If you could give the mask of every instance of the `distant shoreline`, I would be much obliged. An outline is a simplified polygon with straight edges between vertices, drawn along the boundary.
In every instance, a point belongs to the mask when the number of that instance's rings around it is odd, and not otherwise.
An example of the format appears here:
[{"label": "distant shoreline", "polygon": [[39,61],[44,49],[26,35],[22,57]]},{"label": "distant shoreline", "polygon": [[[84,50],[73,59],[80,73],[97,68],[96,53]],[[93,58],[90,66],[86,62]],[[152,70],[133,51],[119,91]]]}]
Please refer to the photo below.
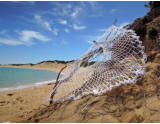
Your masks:
[{"label": "distant shoreline", "polygon": [[29,64],[31,63],[27,64],[5,64],[7,65],[3,64],[5,65],[0,65],[0,67],[8,67],[19,68],[34,69],[43,70],[47,70],[52,71],[59,72],[61,68],[62,68],[68,63],[74,62],[72,61],[60,61],[56,60],[54,61],[46,61],[40,62],[36,64]]},{"label": "distant shoreline", "polygon": [[25,67],[19,66],[5,65],[0,65],[0,67],[9,68],[16,68],[25,69],[29,69],[42,70],[51,71],[58,72],[58,71],[53,70],[55,69],[45,68],[41,68],[35,67],[37,68],[33,67]]},{"label": "distant shoreline", "polygon": [[12,66],[8,65],[9,66],[0,66],[0,68],[17,68],[24,69],[28,69],[41,70],[51,71],[58,72],[51,69],[49,69],[45,68],[47,69],[43,68],[37,68],[25,67]]}]

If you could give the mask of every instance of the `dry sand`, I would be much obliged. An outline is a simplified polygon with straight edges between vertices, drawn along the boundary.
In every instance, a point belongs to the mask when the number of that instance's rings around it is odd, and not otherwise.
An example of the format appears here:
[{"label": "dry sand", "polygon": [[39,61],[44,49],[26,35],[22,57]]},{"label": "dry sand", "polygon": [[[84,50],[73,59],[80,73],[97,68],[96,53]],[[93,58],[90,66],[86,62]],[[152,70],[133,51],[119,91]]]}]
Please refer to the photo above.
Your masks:
[{"label": "dry sand", "polygon": [[21,90],[13,91],[8,92],[0,93],[0,122],[14,122],[21,121],[22,118],[29,112],[30,112],[35,109],[42,104],[47,100],[47,95],[48,97],[53,87],[53,85],[44,85],[42,86],[34,87]]}]

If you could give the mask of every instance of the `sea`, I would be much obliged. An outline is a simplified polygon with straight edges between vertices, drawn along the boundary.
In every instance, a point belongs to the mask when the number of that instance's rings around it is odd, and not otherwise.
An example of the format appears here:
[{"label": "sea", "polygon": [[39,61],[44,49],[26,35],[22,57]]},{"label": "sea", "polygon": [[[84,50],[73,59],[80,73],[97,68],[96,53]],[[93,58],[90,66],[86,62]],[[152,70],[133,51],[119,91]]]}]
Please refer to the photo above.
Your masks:
[{"label": "sea", "polygon": [[55,82],[56,78],[58,74],[57,72],[45,70],[32,69],[18,68],[2,67],[0,67],[0,92],[16,90],[21,89],[27,88],[35,86],[39,86],[40,85],[49,83],[54,82]]}]

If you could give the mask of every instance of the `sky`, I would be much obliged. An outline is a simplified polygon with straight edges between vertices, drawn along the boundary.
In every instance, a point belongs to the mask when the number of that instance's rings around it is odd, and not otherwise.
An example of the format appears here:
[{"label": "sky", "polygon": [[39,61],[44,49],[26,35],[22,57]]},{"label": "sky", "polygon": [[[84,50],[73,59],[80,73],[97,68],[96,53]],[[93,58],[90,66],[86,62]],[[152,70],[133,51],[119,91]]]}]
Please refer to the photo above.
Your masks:
[{"label": "sky", "polygon": [[119,26],[131,23],[137,18],[144,16],[149,10],[143,6],[148,2],[142,1],[127,2],[113,1],[109,2],[109,1],[70,1],[71,2],[63,1],[65,2],[59,1],[42,1],[38,2],[26,1],[25,2],[13,1],[8,2],[4,1],[0,1],[0,64],[16,64],[35,63],[43,61],[52,60],[64,60],[66,61],[75,59],[81,56],[92,44],[91,42],[97,38],[104,33],[104,31],[112,25],[115,19],[118,20],[116,25]]}]

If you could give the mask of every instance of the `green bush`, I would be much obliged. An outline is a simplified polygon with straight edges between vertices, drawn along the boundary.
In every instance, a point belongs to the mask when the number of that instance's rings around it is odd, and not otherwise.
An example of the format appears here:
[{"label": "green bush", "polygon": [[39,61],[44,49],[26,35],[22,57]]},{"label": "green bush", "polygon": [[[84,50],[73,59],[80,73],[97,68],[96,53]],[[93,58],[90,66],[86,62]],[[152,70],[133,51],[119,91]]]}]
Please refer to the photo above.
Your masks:
[{"label": "green bush", "polygon": [[156,37],[158,33],[156,28],[153,24],[152,26],[150,26],[148,30],[148,34],[150,38],[156,38]]}]

